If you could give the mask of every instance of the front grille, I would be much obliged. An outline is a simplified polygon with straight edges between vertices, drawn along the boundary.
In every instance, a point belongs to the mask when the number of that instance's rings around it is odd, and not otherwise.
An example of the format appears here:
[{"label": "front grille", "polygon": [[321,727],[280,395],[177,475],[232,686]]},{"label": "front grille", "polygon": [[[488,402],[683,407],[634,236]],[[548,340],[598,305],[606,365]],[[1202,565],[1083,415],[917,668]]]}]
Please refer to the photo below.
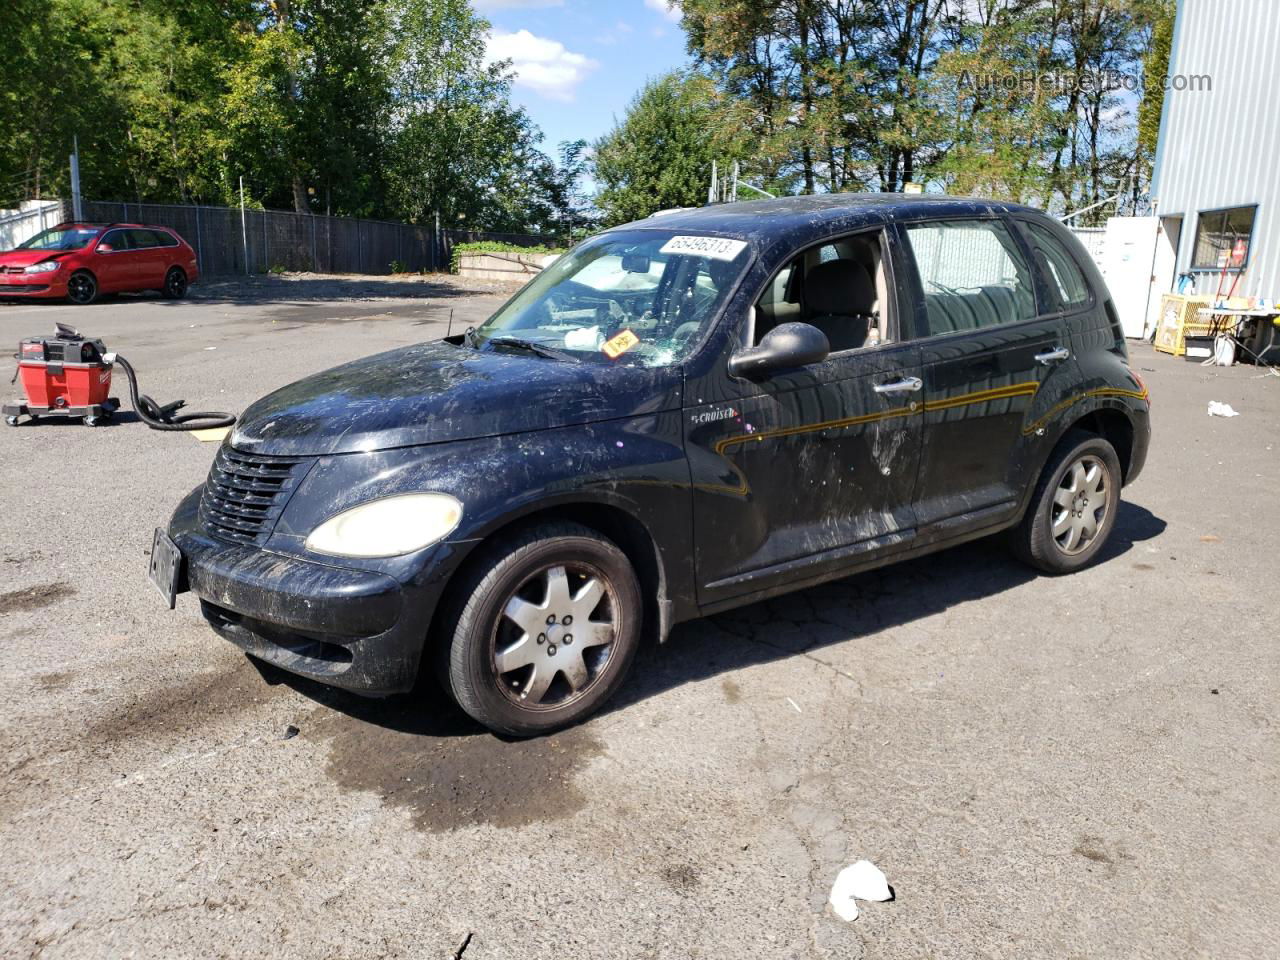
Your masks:
[{"label": "front grille", "polygon": [[292,492],[306,473],[307,459],[246,454],[223,446],[218,450],[207,478],[200,504],[200,516],[205,529],[214,536],[234,543],[262,545],[271,533]]}]

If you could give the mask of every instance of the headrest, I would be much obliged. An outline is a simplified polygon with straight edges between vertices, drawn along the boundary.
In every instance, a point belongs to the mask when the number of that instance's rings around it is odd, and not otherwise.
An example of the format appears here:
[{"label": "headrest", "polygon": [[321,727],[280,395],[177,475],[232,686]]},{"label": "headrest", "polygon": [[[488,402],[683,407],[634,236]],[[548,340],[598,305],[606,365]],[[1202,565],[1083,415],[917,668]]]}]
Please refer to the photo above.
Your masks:
[{"label": "headrest", "polygon": [[811,315],[869,316],[872,312],[876,297],[875,289],[869,271],[857,261],[838,259],[822,263],[810,270],[805,277],[805,299]]}]

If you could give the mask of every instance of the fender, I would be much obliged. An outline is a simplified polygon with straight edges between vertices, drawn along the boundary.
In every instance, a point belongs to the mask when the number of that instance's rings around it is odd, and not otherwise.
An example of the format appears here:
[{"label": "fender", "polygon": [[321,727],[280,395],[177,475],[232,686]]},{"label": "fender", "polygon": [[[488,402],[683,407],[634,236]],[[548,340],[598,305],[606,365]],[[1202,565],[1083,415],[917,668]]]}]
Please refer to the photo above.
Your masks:
[{"label": "fender", "polygon": [[694,581],[689,543],[692,528],[689,468],[684,455],[682,412],[677,410],[533,432],[358,454],[345,454],[319,458],[286,507],[267,547],[277,552],[305,557],[304,539],[316,526],[335,514],[369,500],[412,492],[445,492],[463,503],[463,518],[457,530],[442,543],[399,558],[328,558],[328,562],[384,573],[404,583],[418,580],[429,565],[437,578],[441,559],[448,557],[449,577],[479,542],[515,521],[548,510],[587,506],[608,507],[622,512],[642,527],[654,545],[664,580],[670,586],[675,620],[693,616],[692,598],[683,599]]}]

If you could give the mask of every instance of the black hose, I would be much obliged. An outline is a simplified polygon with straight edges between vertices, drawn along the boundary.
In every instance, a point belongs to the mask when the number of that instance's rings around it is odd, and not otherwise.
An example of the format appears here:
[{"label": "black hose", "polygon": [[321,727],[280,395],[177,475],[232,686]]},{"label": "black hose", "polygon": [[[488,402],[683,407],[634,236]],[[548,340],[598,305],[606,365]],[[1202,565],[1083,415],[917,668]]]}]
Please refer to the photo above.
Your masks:
[{"label": "black hose", "polygon": [[193,412],[175,416],[175,412],[186,404],[181,400],[162,406],[149,396],[139,393],[136,374],[130,363],[123,357],[117,354],[114,361],[123,368],[128,380],[132,404],[140,419],[153,430],[186,431],[232,426],[236,421],[236,417],[223,412]]}]

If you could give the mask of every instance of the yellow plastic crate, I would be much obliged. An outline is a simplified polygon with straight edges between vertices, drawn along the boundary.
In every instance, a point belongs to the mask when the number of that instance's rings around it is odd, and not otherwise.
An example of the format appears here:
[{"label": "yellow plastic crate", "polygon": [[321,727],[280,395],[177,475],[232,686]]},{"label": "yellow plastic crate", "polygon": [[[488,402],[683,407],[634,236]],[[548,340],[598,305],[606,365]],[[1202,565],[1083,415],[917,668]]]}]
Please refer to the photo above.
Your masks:
[{"label": "yellow plastic crate", "polygon": [[1211,323],[1201,320],[1198,314],[1199,309],[1211,305],[1212,298],[1200,295],[1191,296],[1175,294],[1166,294],[1162,297],[1160,316],[1154,340],[1155,350],[1178,356],[1185,355],[1185,339],[1187,335],[1207,335],[1211,329]]}]

